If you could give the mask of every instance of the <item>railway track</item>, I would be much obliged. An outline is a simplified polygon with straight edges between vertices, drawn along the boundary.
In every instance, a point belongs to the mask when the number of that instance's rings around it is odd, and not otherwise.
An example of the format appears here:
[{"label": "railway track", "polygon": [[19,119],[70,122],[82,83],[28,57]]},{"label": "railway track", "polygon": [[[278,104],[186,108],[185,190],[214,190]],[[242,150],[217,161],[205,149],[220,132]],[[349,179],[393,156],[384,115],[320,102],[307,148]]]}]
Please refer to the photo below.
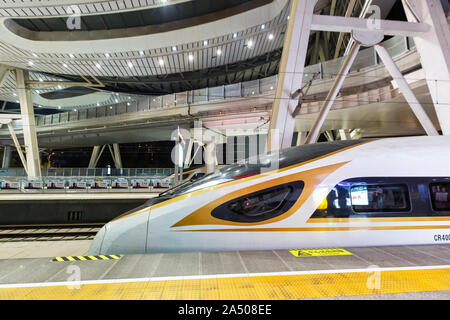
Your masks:
[{"label": "railway track", "polygon": [[0,242],[36,241],[50,241],[73,240],[92,240],[96,234],[104,224],[82,224],[60,225],[56,225],[6,225],[0,226]]}]

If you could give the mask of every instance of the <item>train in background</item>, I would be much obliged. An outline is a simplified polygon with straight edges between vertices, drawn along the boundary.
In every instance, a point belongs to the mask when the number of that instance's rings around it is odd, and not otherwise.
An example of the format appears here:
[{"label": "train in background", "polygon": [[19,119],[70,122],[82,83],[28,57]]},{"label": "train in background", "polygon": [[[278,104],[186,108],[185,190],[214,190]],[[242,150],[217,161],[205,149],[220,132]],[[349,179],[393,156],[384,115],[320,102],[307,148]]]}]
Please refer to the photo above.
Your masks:
[{"label": "train in background", "polygon": [[419,137],[391,138],[374,140],[325,142],[286,149],[228,166],[194,181],[188,181],[161,194],[144,205],[121,216],[105,225],[96,236],[90,248],[90,254],[120,254],[199,251],[253,250],[397,245],[409,245],[446,243],[450,242],[450,136]]}]

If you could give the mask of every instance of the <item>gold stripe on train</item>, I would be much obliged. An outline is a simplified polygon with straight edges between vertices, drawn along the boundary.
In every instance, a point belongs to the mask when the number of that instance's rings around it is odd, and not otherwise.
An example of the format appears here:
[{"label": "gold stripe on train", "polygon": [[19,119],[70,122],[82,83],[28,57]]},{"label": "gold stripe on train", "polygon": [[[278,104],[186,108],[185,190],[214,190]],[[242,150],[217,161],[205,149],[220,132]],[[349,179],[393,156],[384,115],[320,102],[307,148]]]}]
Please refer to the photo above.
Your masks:
[{"label": "gold stripe on train", "polygon": [[307,223],[353,223],[376,222],[425,222],[446,221],[450,221],[450,217],[436,216],[432,217],[384,217],[362,218],[311,218],[307,220]]},{"label": "gold stripe on train", "polygon": [[355,231],[368,230],[366,231],[375,230],[406,230],[429,229],[450,229],[450,225],[436,225],[434,226],[391,226],[355,227],[309,227],[287,228],[245,228],[223,229],[207,229],[185,230],[175,230],[178,232],[291,232],[332,231]]},{"label": "gold stripe on train", "polygon": [[191,192],[168,200],[154,205],[150,207],[143,209],[122,217],[112,220],[112,222],[131,217],[132,216],[147,212],[152,209],[156,209],[164,206],[170,204],[186,199],[190,197],[205,193],[211,191],[216,190],[240,183],[242,183],[263,177],[282,172],[298,167],[308,164],[345,151],[374,141],[374,140],[367,141],[344,148],[335,151],[300,163],[289,166],[288,167],[271,171],[248,177],[224,183],[216,186],[212,186],[207,188]]}]

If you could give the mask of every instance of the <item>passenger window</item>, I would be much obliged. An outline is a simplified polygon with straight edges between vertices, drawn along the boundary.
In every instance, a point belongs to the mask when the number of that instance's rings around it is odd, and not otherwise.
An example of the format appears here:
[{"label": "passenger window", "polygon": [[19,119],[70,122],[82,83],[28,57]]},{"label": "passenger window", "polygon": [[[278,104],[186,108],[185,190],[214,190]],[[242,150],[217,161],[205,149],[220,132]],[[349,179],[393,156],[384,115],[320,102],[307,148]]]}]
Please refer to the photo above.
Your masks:
[{"label": "passenger window", "polygon": [[290,183],[270,188],[249,194],[229,201],[214,209],[211,213],[213,217],[224,220],[238,222],[258,222],[270,219],[286,212],[292,207],[299,197],[305,185],[300,181]]},{"label": "passenger window", "polygon": [[430,188],[432,204],[435,211],[450,211],[450,196],[449,192],[450,188],[450,183],[432,183],[434,184],[430,184]]},{"label": "passenger window", "polygon": [[355,185],[351,187],[351,201],[353,209],[356,213],[379,212],[387,212],[410,211],[410,204],[409,200],[408,189],[406,185]]}]

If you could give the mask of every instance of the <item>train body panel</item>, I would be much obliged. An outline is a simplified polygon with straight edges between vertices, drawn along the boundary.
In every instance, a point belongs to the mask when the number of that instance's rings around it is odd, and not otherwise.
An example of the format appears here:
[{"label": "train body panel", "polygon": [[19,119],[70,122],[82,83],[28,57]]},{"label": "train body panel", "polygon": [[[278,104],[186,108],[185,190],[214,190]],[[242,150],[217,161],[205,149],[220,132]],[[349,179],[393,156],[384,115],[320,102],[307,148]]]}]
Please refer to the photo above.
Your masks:
[{"label": "train body panel", "polygon": [[[392,138],[340,145],[329,143],[293,148],[285,153],[258,172],[253,172],[258,166],[233,166],[211,176],[183,186],[162,196],[158,203],[149,203],[147,207],[121,217],[107,224],[104,238],[97,236],[91,249],[91,253],[138,253],[200,251],[281,249],[348,246],[401,245],[446,243],[450,232],[450,208],[446,207],[450,200],[447,192],[450,188],[450,137],[431,137]],[[288,157],[300,158],[298,162]],[[436,202],[441,207],[435,208]]]}]

